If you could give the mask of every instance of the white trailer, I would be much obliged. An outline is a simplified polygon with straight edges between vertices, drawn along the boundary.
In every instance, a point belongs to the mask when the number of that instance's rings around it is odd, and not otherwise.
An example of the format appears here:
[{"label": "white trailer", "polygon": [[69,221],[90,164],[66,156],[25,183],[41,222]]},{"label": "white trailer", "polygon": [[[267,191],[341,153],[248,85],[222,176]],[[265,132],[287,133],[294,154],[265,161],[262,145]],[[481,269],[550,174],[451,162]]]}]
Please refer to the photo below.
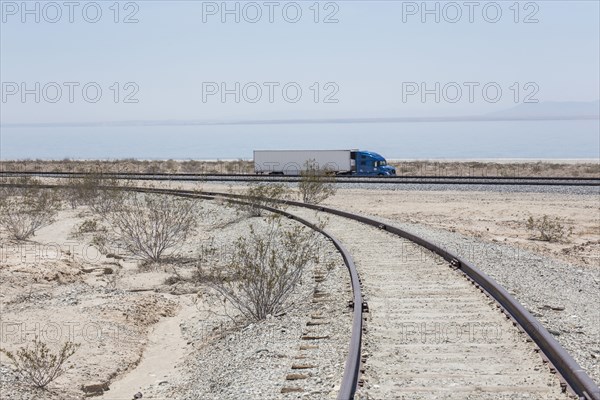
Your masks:
[{"label": "white trailer", "polygon": [[308,162],[314,162],[315,167],[319,169],[328,170],[337,173],[351,173],[354,168],[354,162],[352,154],[355,150],[255,150],[254,155],[255,173],[260,174],[299,175],[301,171],[305,170]]}]

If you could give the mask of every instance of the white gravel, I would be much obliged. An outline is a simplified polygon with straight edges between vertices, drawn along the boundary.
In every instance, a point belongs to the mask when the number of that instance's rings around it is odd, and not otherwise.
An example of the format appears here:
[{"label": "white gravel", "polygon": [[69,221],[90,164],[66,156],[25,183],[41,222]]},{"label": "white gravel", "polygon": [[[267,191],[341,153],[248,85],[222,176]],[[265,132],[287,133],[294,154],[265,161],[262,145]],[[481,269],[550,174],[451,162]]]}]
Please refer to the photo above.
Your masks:
[{"label": "white gravel", "polygon": [[597,266],[587,267],[575,266],[546,257],[512,246],[490,242],[439,229],[387,219],[378,218],[393,225],[411,232],[434,242],[468,260],[503,286],[543,324],[596,382],[600,382],[600,274]]},{"label": "white gravel", "polygon": [[[177,367],[180,373],[177,380],[156,384],[143,390],[144,397],[193,400],[200,399],[316,399],[335,398],[343,372],[350,339],[351,314],[347,308],[347,300],[351,299],[349,275],[341,257],[331,242],[323,237],[319,237],[319,264],[313,264],[305,271],[302,283],[297,290],[297,303],[283,316],[270,316],[267,320],[240,327],[234,327],[231,320],[223,314],[222,304],[217,296],[208,289],[202,289],[199,293],[198,315],[180,325],[181,331],[193,350]],[[210,222],[223,225],[214,234],[214,245],[226,247],[231,245],[239,235],[247,233],[251,222],[257,230],[264,228],[265,222],[260,218],[244,219],[227,224],[228,213],[231,218],[236,213],[227,212],[220,217],[213,215]],[[285,379],[291,374],[305,374],[306,379],[292,380]],[[327,338],[315,340],[302,340],[304,335],[323,336]],[[282,393],[283,388],[299,390],[286,394]],[[318,298],[314,296],[315,290],[327,296]],[[322,322],[325,324],[307,326],[308,322]],[[317,282],[315,276],[323,275],[325,280]],[[312,366],[305,369],[291,369],[295,366]],[[297,224],[291,220],[285,224]],[[207,208],[214,207],[206,203]],[[326,268],[331,262],[331,269]]]}]

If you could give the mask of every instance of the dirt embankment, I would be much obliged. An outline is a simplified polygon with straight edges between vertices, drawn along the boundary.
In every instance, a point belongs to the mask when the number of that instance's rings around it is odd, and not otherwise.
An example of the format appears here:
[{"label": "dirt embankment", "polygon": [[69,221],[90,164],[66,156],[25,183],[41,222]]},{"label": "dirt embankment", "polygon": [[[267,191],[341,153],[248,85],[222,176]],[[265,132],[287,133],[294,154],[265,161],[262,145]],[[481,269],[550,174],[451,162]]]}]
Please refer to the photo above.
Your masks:
[{"label": "dirt embankment", "polygon": [[103,255],[87,238],[72,235],[86,218],[80,210],[61,211],[56,222],[42,229],[28,242],[11,241],[5,233],[1,231],[0,274],[0,306],[2,313],[1,347],[13,352],[28,345],[36,338],[48,345],[54,352],[64,343],[70,341],[80,345],[74,355],[68,360],[66,373],[50,385],[51,391],[37,391],[28,386],[17,375],[4,355],[2,359],[3,376],[1,389],[3,398],[26,399],[80,399],[87,393],[94,393],[106,387],[117,377],[136,367],[147,345],[147,337],[153,325],[162,319],[171,317],[179,311],[178,303],[167,296],[153,291],[138,292],[120,282],[130,276],[138,276],[137,285],[142,288],[156,280],[156,273],[140,277],[137,264],[116,254]]}]

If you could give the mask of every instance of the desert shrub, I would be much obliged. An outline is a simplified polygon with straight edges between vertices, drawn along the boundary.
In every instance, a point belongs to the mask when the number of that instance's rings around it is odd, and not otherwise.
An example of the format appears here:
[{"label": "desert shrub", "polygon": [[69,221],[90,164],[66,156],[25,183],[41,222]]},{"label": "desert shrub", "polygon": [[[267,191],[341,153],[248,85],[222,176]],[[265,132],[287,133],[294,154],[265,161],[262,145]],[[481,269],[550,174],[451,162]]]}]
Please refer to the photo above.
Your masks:
[{"label": "desert shrub", "polygon": [[527,219],[526,225],[527,229],[535,235],[534,238],[545,241],[554,242],[562,241],[569,237],[572,233],[572,227],[567,228],[564,220],[558,217],[552,218],[545,214],[543,217],[536,219],[531,216]]},{"label": "desert shrub", "polygon": [[167,170],[164,172],[173,173],[177,173],[179,168],[179,163],[172,159],[170,159],[165,162],[164,163],[164,168]]},{"label": "desert shrub", "polygon": [[202,165],[199,161],[193,160],[190,160],[182,162],[182,171],[186,173],[201,173],[202,171]]},{"label": "desert shrub", "polygon": [[242,194],[248,198],[245,201],[250,204],[238,204],[232,201],[230,204],[239,210],[248,214],[252,217],[258,217],[264,214],[263,206],[269,206],[274,207],[278,205],[277,201],[289,199],[289,190],[285,185],[279,184],[269,184],[259,183],[250,185]]},{"label": "desert shrub", "polygon": [[171,275],[164,279],[163,283],[170,286],[181,282],[185,281],[185,280],[182,276],[178,274],[173,274],[175,275]]},{"label": "desert shrub", "polygon": [[20,348],[14,353],[4,349],[0,349],[12,362],[16,368],[17,373],[27,382],[31,385],[37,388],[45,389],[47,385],[63,374],[65,370],[65,363],[76,351],[79,345],[71,342],[65,342],[56,354],[50,351],[47,345],[36,338],[31,349],[29,346]]},{"label": "desert shrub", "polygon": [[167,195],[143,194],[124,192],[121,204],[106,216],[107,220],[117,237],[124,243],[125,247],[131,254],[148,262],[160,262],[162,257],[172,253],[176,248],[181,246],[185,241],[195,230],[198,224],[199,214],[199,208],[196,202]]},{"label": "desert shrub", "polygon": [[94,196],[97,191],[97,186],[99,185],[94,174],[86,177],[71,177],[64,179],[61,183],[68,188],[64,191],[65,199],[67,202],[73,209],[80,205],[88,204],[90,197]]},{"label": "desert shrub", "polygon": [[101,253],[106,255],[110,252],[108,239],[106,235],[107,234],[102,233],[94,235],[91,239],[91,244],[95,246],[100,252]]},{"label": "desert shrub", "polygon": [[79,205],[86,205],[96,214],[102,218],[109,212],[115,208],[122,201],[123,195],[123,189],[128,185],[118,179],[106,177],[103,173],[87,174],[81,177],[70,178],[64,183],[68,186],[67,195],[67,199],[73,209]]},{"label": "desert shrub", "polygon": [[314,161],[308,161],[305,165],[304,169],[301,173],[301,178],[298,187],[300,198],[305,203],[312,204],[316,204],[320,203],[329,197],[335,194],[336,190],[334,177],[327,170],[319,169]]},{"label": "desert shrub", "polygon": [[[232,247],[229,259],[224,261],[220,256],[222,264],[207,271],[205,259],[198,263],[199,272],[194,277],[215,290],[227,300],[248,320],[256,321],[265,319],[269,315],[277,315],[282,313],[293,304],[292,298],[307,266],[312,262],[318,262],[317,242],[318,236],[314,231],[302,226],[287,228],[283,227],[281,217],[271,217],[267,230],[257,231],[252,225],[250,235],[238,238]],[[214,255],[215,253],[207,250],[205,254]]]},{"label": "desert shrub", "polygon": [[147,173],[153,174],[154,173],[160,173],[161,171],[160,165],[158,163],[154,162],[148,162],[144,172]]},{"label": "desert shrub", "polygon": [[92,219],[88,219],[83,222],[78,228],[78,233],[82,234],[87,233],[95,232],[99,230],[99,226],[97,221]]},{"label": "desert shrub", "polygon": [[61,202],[55,190],[33,186],[24,187],[4,187],[0,197],[0,224],[14,239],[21,240],[25,240],[34,235],[37,230],[54,222],[55,217],[60,209]]}]

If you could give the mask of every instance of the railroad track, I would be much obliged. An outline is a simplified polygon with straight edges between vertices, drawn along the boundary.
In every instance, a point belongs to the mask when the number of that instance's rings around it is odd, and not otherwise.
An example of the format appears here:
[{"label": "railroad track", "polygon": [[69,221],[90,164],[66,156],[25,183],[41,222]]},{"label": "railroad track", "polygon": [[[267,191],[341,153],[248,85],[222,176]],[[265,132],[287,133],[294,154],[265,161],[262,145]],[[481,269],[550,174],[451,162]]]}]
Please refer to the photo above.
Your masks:
[{"label": "railroad track", "polygon": [[[375,227],[365,227],[363,223],[341,217],[333,217],[328,220],[327,230],[345,244],[353,256],[363,283],[364,296],[368,301],[369,311],[365,326],[363,359],[363,387],[357,391],[360,399],[502,399],[534,398],[553,399],[566,398],[558,380],[550,372],[532,346],[497,309],[494,303],[471,285],[461,272],[441,257],[407,240]],[[294,214],[310,219],[310,212],[293,210]]]},{"label": "railroad track", "polygon": [[[294,214],[271,207],[264,208],[294,219],[330,237],[342,255],[350,273],[353,291],[353,325],[348,357],[338,396],[338,400],[350,400],[358,393],[359,398],[392,399],[414,399],[435,397],[464,399],[565,398],[567,390],[581,399],[600,400],[600,389],[585,372],[538,321],[504,289],[467,261],[422,238],[374,219],[325,207],[287,201],[286,205],[298,209]],[[232,201],[243,202],[253,200],[243,196],[221,193],[149,188],[130,188],[141,192],[158,193],[205,199],[226,198]],[[327,233],[318,229],[307,210],[315,210],[331,215]],[[359,273],[364,277],[369,302],[363,301]],[[501,335],[487,336],[489,327],[498,328]],[[419,255],[416,261],[402,262],[415,254]],[[477,327],[482,328],[479,339],[475,336]],[[391,239],[400,241],[390,247]],[[361,347],[364,339],[366,351]],[[448,337],[448,327],[453,329]],[[367,234],[364,225],[369,225]]]},{"label": "railroad track", "polygon": [[[489,185],[521,185],[544,186],[600,186],[600,178],[554,177],[516,177],[494,176],[401,176],[377,177],[336,176],[334,180],[338,183],[384,184],[388,185],[401,184]],[[159,173],[103,173],[97,176],[107,178],[148,181],[194,181],[217,182],[277,182],[292,183],[300,181],[300,177],[294,176],[283,176],[236,174],[197,174],[179,173],[175,174]],[[95,174],[90,173],[70,172],[7,171],[0,171],[0,177],[13,177],[26,176],[50,178],[79,178]]]}]

